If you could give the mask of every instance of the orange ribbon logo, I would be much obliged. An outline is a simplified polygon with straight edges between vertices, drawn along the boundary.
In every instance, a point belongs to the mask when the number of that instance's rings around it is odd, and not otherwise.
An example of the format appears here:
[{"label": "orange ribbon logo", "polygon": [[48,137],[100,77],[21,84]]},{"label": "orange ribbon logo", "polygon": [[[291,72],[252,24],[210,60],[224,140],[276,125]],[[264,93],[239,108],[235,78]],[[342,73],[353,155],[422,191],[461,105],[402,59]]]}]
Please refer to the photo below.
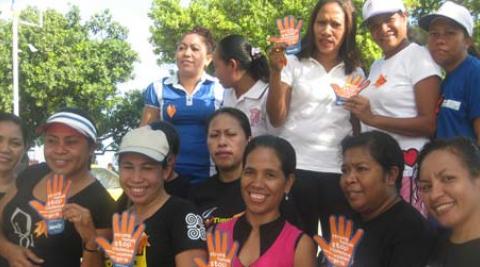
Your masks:
[{"label": "orange ribbon logo", "polygon": [[167,113],[167,116],[168,114],[169,118],[173,118],[173,117],[176,113],[176,107],[174,105],[170,104],[169,104],[166,109]]},{"label": "orange ribbon logo", "polygon": [[375,87],[378,88],[385,84],[387,82],[386,77],[382,74],[381,74],[378,79],[377,79],[375,83]]}]

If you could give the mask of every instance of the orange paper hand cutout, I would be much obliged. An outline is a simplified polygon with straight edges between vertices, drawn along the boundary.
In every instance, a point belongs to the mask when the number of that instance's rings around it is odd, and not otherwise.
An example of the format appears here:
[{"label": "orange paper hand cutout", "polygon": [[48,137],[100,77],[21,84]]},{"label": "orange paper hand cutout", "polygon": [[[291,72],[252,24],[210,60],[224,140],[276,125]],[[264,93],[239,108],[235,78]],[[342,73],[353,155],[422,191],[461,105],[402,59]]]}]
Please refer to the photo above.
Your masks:
[{"label": "orange paper hand cutout", "polygon": [[360,75],[356,74],[357,75],[353,74],[349,75],[344,86],[345,87],[341,87],[337,84],[330,84],[333,89],[337,97],[337,101],[336,101],[338,105],[342,105],[345,101],[345,100],[350,98],[351,97],[356,95],[364,89],[370,84],[370,81],[365,79]]},{"label": "orange paper hand cutout", "polygon": [[287,16],[282,20],[278,18],[276,22],[280,35],[279,37],[270,37],[268,41],[278,44],[283,44],[287,46],[286,54],[294,54],[299,52],[301,48],[300,35],[301,29],[303,25],[303,20],[299,20],[295,27],[295,18],[292,16]]},{"label": "orange paper hand cutout", "polygon": [[65,184],[65,178],[61,175],[54,175],[53,178],[49,178],[46,185],[47,197],[45,204],[39,201],[35,200],[31,200],[29,203],[38,213],[45,221],[47,226],[48,234],[58,234],[63,232],[64,228],[63,209],[65,205],[67,200],[67,196],[70,190],[71,181],[69,179]]},{"label": "orange paper hand cutout", "polygon": [[133,263],[137,248],[140,241],[140,238],[145,229],[144,223],[140,225],[135,229],[136,216],[127,212],[123,212],[120,219],[118,214],[113,214],[113,242],[109,243],[104,237],[97,237],[96,240],[97,244],[104,250],[106,254],[112,261],[114,266],[131,266]]},{"label": "orange paper hand cutout", "polygon": [[235,241],[229,251],[228,244],[227,233],[220,233],[220,231],[215,231],[215,245],[213,242],[213,237],[212,233],[207,233],[207,243],[209,255],[209,261],[207,265],[203,260],[199,258],[195,258],[194,261],[198,267],[231,267],[233,258],[236,252],[238,245]]},{"label": "orange paper hand cutout", "polygon": [[364,233],[363,229],[358,229],[355,233],[353,237],[351,237],[352,233],[352,220],[346,220],[342,215],[338,219],[338,224],[335,216],[330,216],[331,239],[329,244],[323,238],[319,236],[315,236],[314,239],[323,251],[328,261],[332,264],[338,267],[346,267],[350,266],[350,265],[354,250]]},{"label": "orange paper hand cutout", "polygon": [[71,182],[69,179],[64,187],[64,177],[60,175],[54,175],[54,177],[47,180],[47,200],[45,204],[43,204],[39,201],[35,200],[30,201],[30,205],[46,220],[59,219],[63,217],[63,209],[66,203],[68,193],[70,189]]}]

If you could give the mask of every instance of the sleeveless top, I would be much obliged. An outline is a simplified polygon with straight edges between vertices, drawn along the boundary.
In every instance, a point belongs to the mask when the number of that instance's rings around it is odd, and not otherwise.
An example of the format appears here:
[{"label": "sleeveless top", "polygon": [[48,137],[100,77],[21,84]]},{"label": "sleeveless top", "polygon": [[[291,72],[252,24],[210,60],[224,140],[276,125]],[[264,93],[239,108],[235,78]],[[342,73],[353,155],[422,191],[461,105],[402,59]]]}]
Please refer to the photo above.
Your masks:
[{"label": "sleeveless top", "polygon": [[[272,228],[279,226],[281,230],[274,236],[268,237],[274,239],[273,243],[261,253],[260,257],[252,263],[249,267],[290,267],[294,266],[294,260],[296,247],[299,240],[303,233],[299,229],[282,219],[261,226],[261,235],[260,242],[264,243],[262,239],[262,231],[268,232],[272,229],[262,229],[265,228]],[[236,237],[242,230],[240,225],[246,223],[245,215],[243,217],[233,219],[227,222],[219,224],[216,229],[227,233],[228,235],[229,244],[233,244],[235,235]],[[238,253],[234,258],[232,264],[233,267],[243,267],[243,265],[238,258]],[[243,245],[240,240],[235,240],[239,242],[239,252]],[[247,235],[248,238],[249,231]]]}]

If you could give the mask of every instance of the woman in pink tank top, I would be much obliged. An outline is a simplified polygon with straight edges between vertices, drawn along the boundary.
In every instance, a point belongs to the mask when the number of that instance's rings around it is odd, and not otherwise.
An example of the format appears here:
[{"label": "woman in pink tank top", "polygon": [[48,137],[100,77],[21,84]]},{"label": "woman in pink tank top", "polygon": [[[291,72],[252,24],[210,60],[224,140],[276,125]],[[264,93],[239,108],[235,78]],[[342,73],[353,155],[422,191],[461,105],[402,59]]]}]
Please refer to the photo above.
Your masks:
[{"label": "woman in pink tank top", "polygon": [[245,266],[256,267],[290,267],[295,266],[300,267],[311,267],[315,266],[316,247],[311,238],[285,220],[280,214],[280,204],[287,196],[293,184],[296,161],[295,152],[292,146],[284,139],[268,135],[253,138],[246,147],[243,160],[244,169],[241,178],[241,192],[247,208],[244,215],[217,226],[218,230],[228,233],[230,245],[235,240],[239,245],[238,253],[233,260],[232,267],[241,267]]}]

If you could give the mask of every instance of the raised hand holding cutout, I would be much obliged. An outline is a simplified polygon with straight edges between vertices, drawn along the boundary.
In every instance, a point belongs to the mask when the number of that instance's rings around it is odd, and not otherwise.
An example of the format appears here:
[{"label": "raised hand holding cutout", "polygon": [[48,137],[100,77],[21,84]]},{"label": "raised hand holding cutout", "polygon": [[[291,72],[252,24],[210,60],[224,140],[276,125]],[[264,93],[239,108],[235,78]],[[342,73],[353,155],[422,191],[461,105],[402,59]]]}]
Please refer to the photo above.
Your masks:
[{"label": "raised hand holding cutout", "polygon": [[275,43],[275,44],[286,45],[286,54],[294,54],[298,53],[301,49],[301,44],[300,35],[303,24],[303,20],[299,20],[295,26],[295,18],[292,16],[286,16],[283,20],[277,19],[276,23],[280,34],[280,36],[274,37],[270,37],[268,41]]}]

